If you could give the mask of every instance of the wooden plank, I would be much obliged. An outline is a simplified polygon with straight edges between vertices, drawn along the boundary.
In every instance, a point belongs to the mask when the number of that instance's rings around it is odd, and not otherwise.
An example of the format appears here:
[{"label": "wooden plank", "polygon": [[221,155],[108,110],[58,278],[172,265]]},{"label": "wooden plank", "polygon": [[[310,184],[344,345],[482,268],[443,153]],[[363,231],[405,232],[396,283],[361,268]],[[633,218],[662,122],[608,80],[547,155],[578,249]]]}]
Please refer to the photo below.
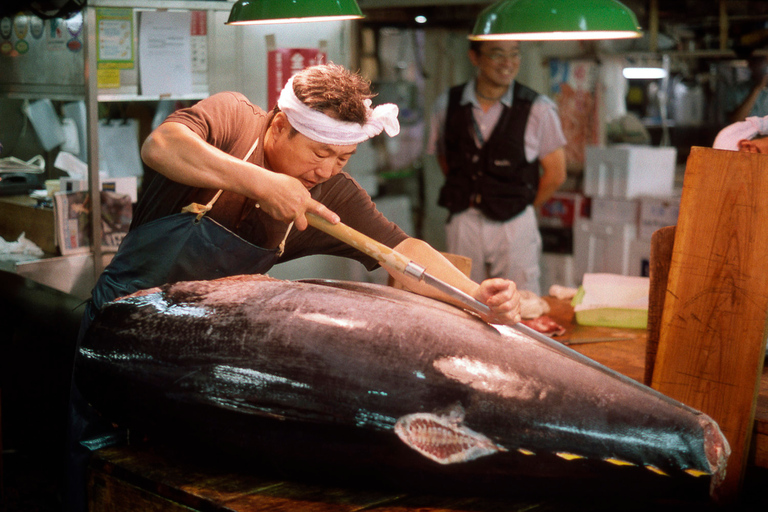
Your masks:
[{"label": "wooden plank", "polygon": [[752,430],[759,383],[764,358],[768,304],[768,239],[764,230],[768,217],[768,159],[763,155],[693,147],[688,159],[670,269],[652,385],[661,392],[709,415],[718,423],[730,443],[732,451],[725,480],[715,491],[715,499],[725,503],[736,500],[742,485]]},{"label": "wooden plank", "polygon": [[99,450],[91,460],[91,469],[111,476],[135,487],[144,489],[163,498],[196,509],[204,506],[211,509],[247,494],[281,485],[281,480],[264,478],[254,474],[241,474],[232,472],[229,468],[206,467],[191,463],[175,452],[166,452],[161,447],[140,445],[125,447],[116,446]]},{"label": "wooden plank", "polygon": [[115,478],[110,475],[93,470],[89,475],[88,492],[88,512],[138,511],[189,512],[194,510],[152,493],[144,489],[134,486]]},{"label": "wooden plank", "polygon": [[662,316],[674,241],[675,226],[666,226],[653,233],[651,240],[649,279],[650,283],[649,290],[649,299],[645,372],[643,384],[651,385],[657,350]]}]

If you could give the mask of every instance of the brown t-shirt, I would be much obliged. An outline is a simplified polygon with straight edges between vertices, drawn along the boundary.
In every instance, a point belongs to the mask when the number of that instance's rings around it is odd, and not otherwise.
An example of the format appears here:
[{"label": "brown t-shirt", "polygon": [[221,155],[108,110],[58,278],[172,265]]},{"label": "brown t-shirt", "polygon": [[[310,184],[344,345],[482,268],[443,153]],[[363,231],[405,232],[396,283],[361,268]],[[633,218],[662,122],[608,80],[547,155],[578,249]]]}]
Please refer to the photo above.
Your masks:
[{"label": "brown t-shirt", "polygon": [[[165,121],[184,124],[208,143],[238,158],[244,158],[257,139],[259,143],[247,161],[265,168],[263,143],[266,130],[274,114],[265,112],[248,101],[242,94],[234,92],[222,92],[201,101],[192,107],[173,112]],[[339,215],[343,223],[390,247],[394,247],[408,237],[399,227],[385,218],[376,208],[370,197],[351,176],[344,172],[311,189],[311,196]],[[224,192],[207,215],[255,245],[270,249],[277,247],[285,234],[287,225],[271,218],[255,206],[255,201],[231,192]],[[162,217],[180,212],[182,208],[192,202],[205,204],[216,194],[215,190],[196,188],[180,184],[157,174],[147,187],[134,213],[132,228]],[[305,231],[291,229],[280,262],[314,254],[325,254],[351,258],[362,262],[369,270],[377,267],[377,262],[359,251],[309,226]]]}]

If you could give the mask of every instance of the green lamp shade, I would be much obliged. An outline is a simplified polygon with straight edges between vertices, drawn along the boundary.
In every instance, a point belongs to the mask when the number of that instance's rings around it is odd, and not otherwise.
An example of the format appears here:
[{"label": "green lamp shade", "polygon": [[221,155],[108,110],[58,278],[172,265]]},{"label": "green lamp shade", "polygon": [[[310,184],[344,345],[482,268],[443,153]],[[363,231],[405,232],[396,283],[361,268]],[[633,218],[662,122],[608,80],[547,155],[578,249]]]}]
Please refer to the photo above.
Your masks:
[{"label": "green lamp shade", "polygon": [[361,11],[355,0],[238,0],[233,6],[226,24],[235,25],[304,22],[355,19],[364,18]]},{"label": "green lamp shade", "polygon": [[616,0],[501,0],[484,9],[477,18],[470,40],[572,40],[633,38],[642,36],[636,17],[632,11]]}]

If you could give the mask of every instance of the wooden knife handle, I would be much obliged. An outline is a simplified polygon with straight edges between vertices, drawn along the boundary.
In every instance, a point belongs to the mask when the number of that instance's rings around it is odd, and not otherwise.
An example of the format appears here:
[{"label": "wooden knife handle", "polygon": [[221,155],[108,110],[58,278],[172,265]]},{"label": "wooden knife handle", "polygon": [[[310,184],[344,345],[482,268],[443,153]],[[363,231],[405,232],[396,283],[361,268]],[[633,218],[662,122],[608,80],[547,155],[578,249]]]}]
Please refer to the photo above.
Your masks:
[{"label": "wooden knife handle", "polygon": [[359,250],[365,254],[376,259],[378,262],[383,263],[401,272],[405,272],[406,266],[410,263],[410,259],[398,252],[340,222],[336,224],[332,224],[323,218],[311,213],[307,213],[306,217],[310,225],[343,242]]}]

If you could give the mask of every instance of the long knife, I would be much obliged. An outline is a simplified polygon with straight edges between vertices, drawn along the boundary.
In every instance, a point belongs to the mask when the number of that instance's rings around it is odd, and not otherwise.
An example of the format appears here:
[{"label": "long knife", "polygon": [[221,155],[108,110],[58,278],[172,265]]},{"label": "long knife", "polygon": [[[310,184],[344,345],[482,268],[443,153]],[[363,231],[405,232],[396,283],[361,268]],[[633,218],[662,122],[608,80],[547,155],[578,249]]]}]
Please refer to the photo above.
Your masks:
[{"label": "long knife", "polygon": [[424,267],[412,261],[404,255],[357,231],[342,223],[332,224],[324,219],[312,213],[307,213],[306,216],[310,225],[342,241],[366,254],[406,275],[421,281],[460,302],[470,310],[485,315],[490,315],[490,308],[467,293],[429,274]]},{"label": "long knife", "polygon": [[[374,258],[380,263],[384,263],[404,274],[413,277],[459,301],[469,310],[482,315],[490,315],[490,308],[470,295],[455,287],[427,273],[424,267],[412,261],[404,255],[365,235],[342,223],[332,224],[323,218],[308,212],[306,216],[310,225]],[[552,339],[521,323],[517,323],[509,327],[525,335],[546,343],[553,343]]]}]

